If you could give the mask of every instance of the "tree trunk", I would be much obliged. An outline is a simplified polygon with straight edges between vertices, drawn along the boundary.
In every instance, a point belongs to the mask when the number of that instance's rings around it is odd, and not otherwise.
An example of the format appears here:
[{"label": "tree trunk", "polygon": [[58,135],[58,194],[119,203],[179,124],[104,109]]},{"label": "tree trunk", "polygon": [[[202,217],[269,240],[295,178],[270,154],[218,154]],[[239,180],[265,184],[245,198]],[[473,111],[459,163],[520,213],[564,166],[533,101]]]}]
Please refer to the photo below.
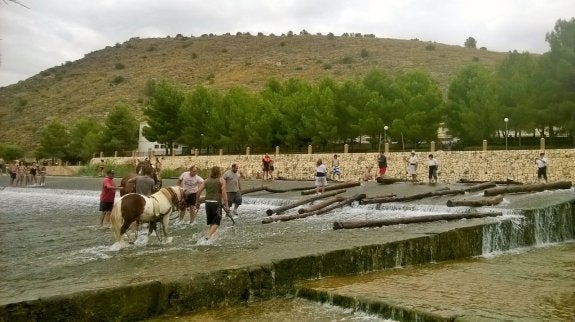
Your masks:
[{"label": "tree trunk", "polygon": [[266,210],[266,213],[269,217],[273,214],[279,214],[285,211],[296,207],[316,200],[330,197],[346,192],[346,191],[347,190],[343,189],[341,190],[335,191],[316,196],[311,197],[306,199],[300,200],[284,206],[279,207],[275,209],[270,209]]},{"label": "tree trunk", "polygon": [[[504,181],[494,181],[495,184],[505,184],[509,185],[514,184],[520,185],[524,183],[522,183],[511,179],[507,179]],[[461,183],[483,183],[492,182],[490,181],[473,180],[461,179],[460,179],[456,182]]]},{"label": "tree trunk", "polygon": [[538,192],[546,190],[569,189],[572,187],[572,183],[569,181],[560,181],[558,182],[542,184],[535,184],[516,186],[503,187],[490,189],[485,190],[484,196],[491,196],[508,193],[533,192]]},{"label": "tree trunk", "polygon": [[403,179],[399,178],[387,178],[379,177],[375,180],[380,184],[391,184],[399,182],[407,182],[412,180]]},{"label": "tree trunk", "polygon": [[287,189],[277,189],[266,187],[265,190],[269,192],[276,193],[282,193],[286,192],[304,190],[315,189],[315,186],[311,187],[299,187]]},{"label": "tree trunk", "polygon": [[489,198],[483,198],[471,200],[467,199],[459,200],[448,200],[447,202],[447,206],[449,207],[462,206],[474,207],[489,206],[496,205],[503,201],[503,195],[496,195],[496,196]]},{"label": "tree trunk", "polygon": [[309,207],[303,208],[298,209],[298,213],[301,214],[303,213],[315,211],[328,206],[336,202],[340,202],[346,199],[342,196],[336,196],[335,198],[329,199],[322,202],[314,205],[310,205]]},{"label": "tree trunk", "polygon": [[[325,187],[324,191],[328,191],[346,188],[358,186],[362,183],[359,182],[348,182],[344,183],[327,186]],[[315,193],[315,188],[313,189],[305,190],[300,193],[303,195],[309,195]]]},{"label": "tree trunk", "polygon": [[496,213],[475,213],[453,214],[441,214],[415,217],[397,218],[392,218],[376,220],[352,221],[341,221],[333,223],[333,229],[351,229],[355,228],[378,227],[402,224],[423,223],[444,220],[453,220],[466,219],[490,217],[501,216],[501,211]]},{"label": "tree trunk", "polygon": [[267,217],[262,220],[262,224],[272,223],[278,221],[287,221],[316,215],[320,215],[330,211],[337,208],[350,204],[354,201],[363,199],[367,195],[363,194],[359,194],[352,197],[347,198],[342,201],[327,207],[311,212],[300,214],[283,215]]},{"label": "tree trunk", "polygon": [[254,187],[246,189],[244,189],[241,191],[242,195],[244,195],[250,193],[266,190],[268,188],[265,186],[261,186],[259,187]]}]

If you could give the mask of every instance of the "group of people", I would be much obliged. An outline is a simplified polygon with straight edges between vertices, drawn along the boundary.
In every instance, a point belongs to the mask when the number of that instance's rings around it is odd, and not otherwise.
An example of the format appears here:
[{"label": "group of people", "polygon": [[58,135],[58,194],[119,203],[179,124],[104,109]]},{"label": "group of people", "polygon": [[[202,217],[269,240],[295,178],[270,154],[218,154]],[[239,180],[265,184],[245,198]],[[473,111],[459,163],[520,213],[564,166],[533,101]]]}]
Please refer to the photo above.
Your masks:
[{"label": "group of people", "polygon": [[7,170],[10,177],[10,186],[26,186],[31,185],[35,186],[39,185],[41,186],[45,185],[45,180],[47,171],[45,166],[40,166],[35,162],[27,164],[22,161],[15,160],[8,166]]},{"label": "group of people", "polygon": [[194,165],[190,166],[188,170],[180,175],[176,184],[183,188],[184,192],[184,202],[181,207],[179,213],[179,221],[183,224],[186,213],[186,209],[189,209],[189,224],[195,224],[197,213],[201,203],[201,195],[205,190],[205,195],[204,199],[206,215],[206,220],[209,227],[205,238],[209,239],[213,237],[221,223],[223,215],[222,211],[231,216],[237,217],[237,209],[242,204],[241,183],[238,163],[233,163],[229,169],[225,171],[222,176],[221,167],[213,166],[210,170],[209,176],[206,180],[197,174],[198,168]]},{"label": "group of people", "polygon": [[[208,229],[205,239],[211,239],[217,231],[222,219],[222,211],[236,218],[238,207],[242,204],[241,183],[238,163],[233,163],[231,167],[222,174],[220,167],[215,166],[210,169],[209,177],[205,179],[198,175],[198,169],[194,164],[178,177],[177,184],[183,189],[184,199],[179,210],[179,222],[183,223],[187,213],[189,213],[189,224],[195,224],[198,210],[201,203],[201,194],[205,191],[204,199]],[[100,197],[101,225],[109,221],[114,202],[116,191],[123,189],[123,187],[115,185],[113,181],[115,173],[111,169],[106,172],[106,176],[103,181]],[[137,175],[127,181],[134,184],[136,193],[150,197],[154,189],[155,182],[153,178],[153,172],[157,170],[157,166],[154,168],[148,165],[143,165]]]}]

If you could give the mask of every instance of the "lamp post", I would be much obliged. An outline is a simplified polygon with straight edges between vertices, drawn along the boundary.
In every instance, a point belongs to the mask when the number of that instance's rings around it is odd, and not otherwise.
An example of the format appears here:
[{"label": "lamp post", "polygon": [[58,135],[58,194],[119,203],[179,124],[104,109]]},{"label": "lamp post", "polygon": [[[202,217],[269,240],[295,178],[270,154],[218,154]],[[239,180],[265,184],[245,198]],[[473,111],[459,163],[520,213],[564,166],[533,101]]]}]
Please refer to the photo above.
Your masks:
[{"label": "lamp post", "polygon": [[508,148],[508,126],[509,118],[505,117],[504,119],[505,125],[505,149],[507,152]]},{"label": "lamp post", "polygon": [[202,152],[201,150],[202,150],[203,139],[204,135],[205,134],[201,133],[200,148],[199,154],[203,153]]},{"label": "lamp post", "polygon": [[387,130],[390,128],[387,126],[388,125],[384,126],[384,142],[387,142]]}]

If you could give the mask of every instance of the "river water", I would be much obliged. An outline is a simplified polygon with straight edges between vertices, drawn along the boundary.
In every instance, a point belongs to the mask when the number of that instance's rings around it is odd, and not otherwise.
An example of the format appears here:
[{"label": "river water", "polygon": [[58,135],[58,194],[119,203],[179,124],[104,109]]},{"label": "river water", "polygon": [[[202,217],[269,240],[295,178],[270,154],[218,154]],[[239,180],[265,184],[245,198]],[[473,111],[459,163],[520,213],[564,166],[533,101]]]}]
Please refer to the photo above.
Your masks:
[{"label": "river water", "polygon": [[[113,238],[109,227],[99,225],[98,207],[100,178],[48,178],[46,187],[6,187],[6,176],[0,178],[0,238],[2,246],[0,250],[0,304],[13,303],[58,294],[66,294],[86,290],[112,287],[152,280],[185,277],[210,267],[233,268],[270,262],[277,259],[315,253],[368,243],[387,242],[405,234],[406,228],[383,228],[341,231],[335,232],[332,228],[334,220],[378,219],[382,217],[423,216],[431,214],[461,212],[462,208],[447,208],[444,198],[413,202],[408,205],[392,204],[380,208],[373,205],[356,205],[331,212],[329,216],[316,216],[284,223],[260,224],[266,210],[287,204],[290,199],[302,198],[298,193],[276,195],[264,192],[245,195],[235,227],[228,218],[224,220],[217,238],[207,243],[201,240],[205,230],[205,214],[200,210],[197,225],[171,223],[170,233],[174,241],[170,244],[162,244],[153,236],[148,241],[143,233],[135,244],[118,252],[112,248]],[[291,307],[286,310],[294,313],[289,320],[352,320],[381,320],[376,317],[337,309],[301,300],[294,301],[278,299],[268,305],[274,307]],[[513,202],[522,205],[531,203],[533,198],[519,196],[508,199],[499,207],[490,208],[489,211],[502,211],[506,216],[513,216]],[[569,199],[572,190],[541,195],[539,205]],[[375,185],[367,189],[359,186],[352,193],[367,192],[369,196],[387,193]],[[417,194],[428,187],[397,185],[395,189],[405,189]],[[255,311],[248,311],[246,320],[261,321],[269,320],[269,316],[253,319],[258,304],[251,304]],[[295,314],[299,307],[309,307],[305,312],[314,312],[314,318]],[[223,313],[233,316],[245,316],[233,308]],[[308,187],[311,183],[287,183],[273,183],[284,186],[303,185]],[[414,236],[424,232],[406,230]],[[429,224],[434,229],[447,225]],[[286,316],[285,312],[280,310],[277,316]],[[165,185],[174,184],[168,180]],[[304,240],[306,247],[301,247]]]}]

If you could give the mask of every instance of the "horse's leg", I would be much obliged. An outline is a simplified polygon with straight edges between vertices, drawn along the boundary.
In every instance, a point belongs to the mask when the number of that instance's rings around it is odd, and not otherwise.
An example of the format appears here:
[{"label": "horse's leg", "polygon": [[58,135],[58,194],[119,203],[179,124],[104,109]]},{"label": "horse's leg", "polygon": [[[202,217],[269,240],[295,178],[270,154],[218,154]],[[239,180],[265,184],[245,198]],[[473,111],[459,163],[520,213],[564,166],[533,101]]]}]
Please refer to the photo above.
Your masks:
[{"label": "horse's leg", "polygon": [[167,242],[169,242],[168,232],[169,216],[170,215],[164,215],[162,219],[162,229],[164,236],[165,237]]},{"label": "horse's leg", "polygon": [[[120,235],[122,235],[127,232],[134,221],[132,220],[125,220],[123,224],[122,225],[120,232]],[[133,241],[130,241],[130,243],[133,243]],[[128,238],[129,240],[129,235]]]}]

